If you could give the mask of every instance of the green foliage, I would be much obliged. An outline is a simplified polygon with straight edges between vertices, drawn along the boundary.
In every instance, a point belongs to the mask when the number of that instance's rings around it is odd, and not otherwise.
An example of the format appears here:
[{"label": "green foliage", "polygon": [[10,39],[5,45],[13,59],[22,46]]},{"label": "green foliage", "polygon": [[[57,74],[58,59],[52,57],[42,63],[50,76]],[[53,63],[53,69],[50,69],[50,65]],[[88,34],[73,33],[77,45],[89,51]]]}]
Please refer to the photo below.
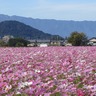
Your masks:
[{"label": "green foliage", "polygon": [[83,88],[84,86],[81,82],[79,85],[78,83],[78,88]]},{"label": "green foliage", "polygon": [[16,94],[18,95],[13,95],[16,96],[29,96],[26,94]]},{"label": "green foliage", "polygon": [[60,92],[56,92],[56,93],[49,95],[52,96],[62,96]]},{"label": "green foliage", "polygon": [[57,79],[65,79],[65,77],[63,73],[58,75],[57,74]]},{"label": "green foliage", "polygon": [[0,40],[0,47],[3,47],[8,45],[2,40]]},{"label": "green foliage", "polygon": [[[15,46],[17,47],[22,46],[23,47],[24,46],[23,42],[17,42]],[[25,46],[26,46],[26,45],[25,44]]]},{"label": "green foliage", "polygon": [[69,38],[68,37],[68,41],[70,44],[71,42],[73,46],[81,46],[86,45],[87,41],[87,36],[83,33],[76,32],[72,32]]},{"label": "green foliage", "polygon": [[13,38],[9,40],[8,45],[11,47],[20,47],[27,46],[28,42],[29,44],[30,42],[21,38]]},{"label": "green foliage", "polygon": [[73,83],[77,85],[78,88],[83,88],[84,85],[83,84],[81,81],[81,77],[79,75],[74,81]]},{"label": "green foliage", "polygon": [[79,84],[77,83],[81,82],[81,77],[80,76],[76,77],[76,79],[74,80],[74,84]]}]

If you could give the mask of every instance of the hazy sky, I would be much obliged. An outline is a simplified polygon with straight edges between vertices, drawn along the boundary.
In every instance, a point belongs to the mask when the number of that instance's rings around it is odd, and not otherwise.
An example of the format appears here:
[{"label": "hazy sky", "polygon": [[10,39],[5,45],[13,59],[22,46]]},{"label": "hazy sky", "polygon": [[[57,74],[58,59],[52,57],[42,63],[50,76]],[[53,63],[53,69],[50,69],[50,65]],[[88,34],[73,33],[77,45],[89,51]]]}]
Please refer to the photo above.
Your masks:
[{"label": "hazy sky", "polygon": [[80,20],[78,21],[87,20],[91,20],[96,21],[96,0],[0,0],[0,14],[11,15],[9,16],[13,15],[17,15],[20,16],[36,18],[49,19],[66,20]]}]

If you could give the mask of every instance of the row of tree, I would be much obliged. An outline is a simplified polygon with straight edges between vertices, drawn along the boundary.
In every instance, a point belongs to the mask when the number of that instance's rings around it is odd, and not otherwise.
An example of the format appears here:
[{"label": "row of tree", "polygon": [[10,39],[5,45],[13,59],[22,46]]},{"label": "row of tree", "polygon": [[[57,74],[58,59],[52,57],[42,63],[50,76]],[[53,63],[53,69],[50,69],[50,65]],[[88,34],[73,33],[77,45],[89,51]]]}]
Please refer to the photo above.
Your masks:
[{"label": "row of tree", "polygon": [[[76,32],[72,32],[68,38],[67,37],[67,42],[72,44],[74,46],[86,46],[88,41],[87,37],[84,33]],[[9,41],[7,43],[2,40],[0,40],[0,46],[4,46],[15,47],[26,47],[30,42],[24,39],[20,38],[13,38],[9,39]],[[59,38],[55,38],[54,40],[57,39],[55,40],[59,40]],[[61,39],[60,38],[60,40],[61,40]]]},{"label": "row of tree", "polygon": [[30,42],[24,39],[20,38],[11,38],[11,40],[10,38],[8,42],[4,42],[3,40],[0,40],[0,45],[1,47],[4,46],[2,47],[6,46],[9,47],[7,46],[12,47],[27,47],[27,44],[31,43]]}]

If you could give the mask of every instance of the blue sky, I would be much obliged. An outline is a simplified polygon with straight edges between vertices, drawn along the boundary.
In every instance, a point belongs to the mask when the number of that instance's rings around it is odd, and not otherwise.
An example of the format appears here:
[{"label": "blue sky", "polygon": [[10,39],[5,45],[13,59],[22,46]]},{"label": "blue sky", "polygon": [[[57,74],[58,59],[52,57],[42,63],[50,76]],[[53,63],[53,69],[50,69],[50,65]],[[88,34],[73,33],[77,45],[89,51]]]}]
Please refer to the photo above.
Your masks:
[{"label": "blue sky", "polygon": [[15,15],[27,17],[38,18],[45,19],[49,19],[66,20],[77,20],[75,21],[89,20],[96,21],[96,0],[0,0],[0,14],[11,15],[9,16]]}]

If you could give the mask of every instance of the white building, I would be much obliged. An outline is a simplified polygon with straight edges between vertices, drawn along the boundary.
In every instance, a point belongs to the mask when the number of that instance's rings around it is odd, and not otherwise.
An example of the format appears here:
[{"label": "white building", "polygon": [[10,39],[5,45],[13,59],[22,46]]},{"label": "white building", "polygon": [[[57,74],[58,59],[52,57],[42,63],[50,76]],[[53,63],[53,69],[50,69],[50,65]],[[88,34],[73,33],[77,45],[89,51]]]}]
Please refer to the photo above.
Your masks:
[{"label": "white building", "polygon": [[96,46],[96,38],[94,37],[89,40],[88,45],[95,46]]},{"label": "white building", "polygon": [[38,46],[42,47],[48,47],[48,44],[43,44],[43,43]]}]

